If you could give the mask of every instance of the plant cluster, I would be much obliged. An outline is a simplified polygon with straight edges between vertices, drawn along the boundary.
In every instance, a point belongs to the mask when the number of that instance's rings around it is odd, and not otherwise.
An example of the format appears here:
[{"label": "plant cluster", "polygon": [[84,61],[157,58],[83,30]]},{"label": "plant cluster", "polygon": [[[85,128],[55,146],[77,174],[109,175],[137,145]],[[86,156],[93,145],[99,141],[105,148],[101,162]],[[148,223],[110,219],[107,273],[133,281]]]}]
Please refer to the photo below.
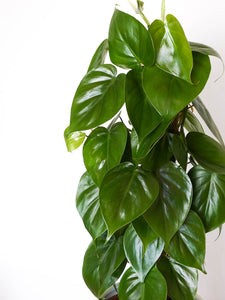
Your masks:
[{"label": "plant cluster", "polygon": [[[178,20],[172,15],[165,16],[163,8],[162,20],[155,20],[150,25],[143,13],[143,3],[138,0],[138,11],[147,23],[147,28],[133,16],[116,9],[111,20],[108,38],[102,42],[94,54],[87,72],[76,91],[71,110],[70,126],[64,131],[68,150],[72,151],[83,143],[83,160],[87,170],[80,179],[76,199],[76,206],[86,228],[92,237],[92,241],[85,254],[83,265],[83,277],[88,287],[98,299],[105,299],[105,293],[121,277],[118,289],[119,300],[164,300],[168,297],[174,300],[194,300],[197,291],[198,271],[206,272],[204,267],[205,251],[205,234],[222,225],[225,221],[225,150],[222,138],[207,109],[199,97],[209,77],[211,69],[209,55],[220,57],[218,53],[210,47],[188,41]],[[218,141],[205,134],[201,124],[203,120]],[[120,115],[122,107],[126,111],[130,122],[124,122]],[[104,63],[108,52],[111,63]],[[131,266],[125,269],[128,262]],[[121,69],[129,70],[121,73]]]}]

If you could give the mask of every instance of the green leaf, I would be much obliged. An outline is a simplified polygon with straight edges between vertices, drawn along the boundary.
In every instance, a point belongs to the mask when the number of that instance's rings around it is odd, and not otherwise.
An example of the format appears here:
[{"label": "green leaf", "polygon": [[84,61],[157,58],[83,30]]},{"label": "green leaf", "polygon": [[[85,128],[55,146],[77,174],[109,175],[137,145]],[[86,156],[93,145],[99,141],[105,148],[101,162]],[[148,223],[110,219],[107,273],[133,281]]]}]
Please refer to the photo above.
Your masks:
[{"label": "green leaf", "polygon": [[64,132],[64,136],[68,152],[71,152],[76,149],[81,145],[82,145],[83,141],[84,141],[86,136],[85,133],[79,131],[71,132],[69,127],[68,126]]},{"label": "green leaf", "polygon": [[184,126],[186,130],[190,132],[195,131],[199,132],[204,133],[204,130],[201,124],[195,115],[191,111],[187,110],[186,115],[185,121],[184,122]]},{"label": "green leaf", "polygon": [[187,146],[189,151],[194,158],[201,166],[214,172],[223,173],[225,173],[225,147],[220,144],[210,137],[202,133],[196,132],[189,132],[186,138],[187,144]]},{"label": "green leaf", "polygon": [[205,106],[204,104],[198,96],[193,102],[193,104],[197,111],[204,121],[207,126],[213,134],[222,145],[224,145],[223,139],[218,129],[209,112]]},{"label": "green leaf", "polygon": [[88,72],[95,68],[99,67],[100,65],[104,64],[105,60],[108,50],[108,41],[106,38],[99,46],[96,51],[93,57],[92,58],[91,62],[88,69]]},{"label": "green leaf", "polygon": [[167,296],[167,287],[165,279],[155,266],[149,273],[143,284],[140,280],[133,269],[129,268],[123,276],[120,282],[119,287],[119,299],[124,300],[161,300],[166,300]]},{"label": "green leaf", "polygon": [[115,123],[109,131],[103,127],[99,127],[94,130],[89,136],[86,141],[83,148],[83,155],[84,163],[88,172],[91,176],[95,183],[99,186],[104,176],[108,171],[114,167],[119,164],[124,152],[127,140],[127,130],[126,126],[122,123]]},{"label": "green leaf", "polygon": [[132,224],[131,224],[126,230],[123,241],[125,254],[127,259],[135,270],[141,282],[144,282],[145,278],[151,269],[155,264],[159,258],[164,248],[164,242],[160,238],[155,240],[149,245],[144,253],[144,248],[142,242],[134,228]]},{"label": "green leaf", "polygon": [[133,162],[132,154],[131,141],[131,136],[129,131],[127,128],[127,139],[126,146],[121,160],[121,164],[123,162]]},{"label": "green leaf", "polygon": [[142,216],[140,216],[140,217],[133,221],[132,223],[135,230],[141,241],[143,245],[143,252],[145,253],[149,245],[150,244],[155,241],[158,237],[157,235],[152,229]]},{"label": "green leaf", "polygon": [[187,160],[188,156],[187,152],[187,148],[181,135],[173,134],[172,137],[172,143],[171,145],[173,153],[175,158],[182,168],[186,171],[187,165]]},{"label": "green leaf", "polygon": [[155,129],[140,142],[139,142],[137,134],[134,129],[133,131],[132,129],[131,138],[132,154],[134,159],[139,160],[143,159],[152,149],[154,146],[160,139],[164,134],[170,123],[171,122],[166,121],[162,121]]},{"label": "green leaf", "polygon": [[147,98],[142,86],[142,71],[136,70],[132,70],[127,74],[126,81],[126,106],[129,118],[131,122],[134,127],[140,141],[156,128],[160,124],[162,120],[160,115],[155,109]]},{"label": "green leaf", "polygon": [[211,231],[220,226],[225,222],[225,175],[217,174],[217,173],[206,170],[199,166],[196,166],[190,170],[189,175],[191,179],[193,187],[193,196],[192,209],[197,212],[203,222],[206,232]]},{"label": "green leaf", "polygon": [[116,9],[113,16],[110,24],[108,41],[109,39],[109,53],[112,63],[119,66],[123,68],[137,69],[141,69],[143,65],[147,66],[151,66],[154,62],[155,57],[153,43],[150,35],[146,28],[135,18],[121,11]]},{"label": "green leaf", "polygon": [[209,57],[199,53],[195,52],[193,53],[194,65],[192,72],[191,78],[194,83],[195,84],[191,84],[185,81],[167,73],[161,70],[156,66],[144,68],[143,77],[143,86],[147,96],[152,104],[162,116],[169,120],[173,118],[185,107],[198,96],[203,89],[208,79],[210,73],[211,67]]},{"label": "green leaf", "polygon": [[190,180],[188,176],[181,167],[179,167],[173,163],[169,162],[158,170],[157,175],[159,182],[160,186],[160,190],[159,195],[157,199],[150,208],[144,215],[145,218],[155,232],[168,244],[173,236],[184,222],[189,212],[191,204],[192,198],[192,185]]},{"label": "green leaf", "polygon": [[[124,268],[124,264],[123,262],[125,258],[122,241],[123,237],[121,235],[117,240],[114,235],[107,243],[105,239],[106,235],[99,237],[96,241],[92,241],[87,250],[84,257],[82,273],[83,273],[83,277],[86,284],[91,291],[97,298],[101,298],[105,291],[115,283],[120,276],[124,269],[121,270],[121,264]],[[120,270],[120,272],[117,271]]]},{"label": "green leaf", "polygon": [[190,211],[187,218],[178,231],[172,239],[169,244],[166,248],[166,252],[173,258],[177,261],[184,265],[195,268],[199,269],[205,273],[204,265],[205,253],[205,230],[202,222],[199,216],[194,211]]},{"label": "green leaf", "polygon": [[186,81],[192,83],[190,76],[193,66],[193,59],[191,49],[184,32],[178,20],[172,15],[167,15],[165,23],[160,20],[155,20],[151,25],[149,29],[153,39],[156,52],[156,64],[160,69]]},{"label": "green leaf", "polygon": [[100,235],[107,229],[100,209],[99,196],[99,189],[93,181],[90,176],[86,171],[82,176],[79,183],[76,198],[76,206],[79,213],[83,221],[86,228],[94,240]]},{"label": "green leaf", "polygon": [[125,74],[120,74],[118,77],[116,69],[113,65],[101,65],[87,73],[79,85],[75,94],[71,110],[71,114],[70,127],[71,131],[85,130],[93,128],[107,121],[113,117],[120,109],[124,103],[125,93]]},{"label": "green leaf", "polygon": [[195,296],[197,292],[198,278],[198,273],[196,269],[185,266],[179,263],[174,260],[164,257],[159,260],[158,266],[159,270],[165,278],[167,283],[168,293],[169,297],[175,300],[195,300]]},{"label": "green leaf", "polygon": [[169,141],[169,138],[167,134],[165,134],[157,143],[153,148],[149,154],[142,160],[142,167],[147,170],[152,171],[154,171],[161,167],[165,164],[170,161],[173,155],[173,153],[172,153]]},{"label": "green leaf", "polygon": [[108,236],[110,236],[117,230],[131,222],[145,212],[155,200],[158,194],[159,188],[158,183],[154,177],[150,172],[143,170],[129,162],[125,162],[110,170],[103,179],[100,189],[100,206],[106,223],[108,228]]}]

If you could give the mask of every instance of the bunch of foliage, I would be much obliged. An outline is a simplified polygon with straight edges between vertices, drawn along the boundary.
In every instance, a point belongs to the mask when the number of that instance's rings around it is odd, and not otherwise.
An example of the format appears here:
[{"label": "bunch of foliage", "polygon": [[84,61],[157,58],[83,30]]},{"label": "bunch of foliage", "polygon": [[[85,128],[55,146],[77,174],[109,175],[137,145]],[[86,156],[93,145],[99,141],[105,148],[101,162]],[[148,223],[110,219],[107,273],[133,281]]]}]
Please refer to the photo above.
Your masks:
[{"label": "bunch of foliage", "polygon": [[[147,300],[151,299],[164,300],[168,298],[175,300],[194,300],[197,291],[198,271],[206,272],[204,267],[205,251],[205,234],[222,225],[225,221],[225,148],[220,134],[207,109],[199,97],[208,79],[211,68],[209,55],[220,57],[217,52],[208,46],[188,41],[178,20],[172,14],[165,17],[163,9],[162,19],[149,24],[143,13],[143,3],[138,0],[138,11],[147,23],[147,28],[133,16],[116,9],[111,20],[108,38],[101,43],[93,57],[87,72],[76,91],[71,110],[70,126],[64,131],[68,150],[72,151],[85,141],[83,148],[83,160],[87,170],[80,179],[76,200],[76,206],[86,228],[92,237],[92,241],[85,254],[83,265],[83,277],[88,287],[98,299],[105,299],[105,293],[121,277],[118,289],[119,300]],[[199,118],[205,122],[217,141],[205,134]],[[126,126],[120,114],[122,108],[126,109],[129,120]],[[108,52],[112,63],[104,64]],[[120,67],[118,75],[116,66]],[[128,262],[131,266],[125,269]],[[121,69],[129,70],[121,73]],[[100,125],[107,122],[106,127]]]}]

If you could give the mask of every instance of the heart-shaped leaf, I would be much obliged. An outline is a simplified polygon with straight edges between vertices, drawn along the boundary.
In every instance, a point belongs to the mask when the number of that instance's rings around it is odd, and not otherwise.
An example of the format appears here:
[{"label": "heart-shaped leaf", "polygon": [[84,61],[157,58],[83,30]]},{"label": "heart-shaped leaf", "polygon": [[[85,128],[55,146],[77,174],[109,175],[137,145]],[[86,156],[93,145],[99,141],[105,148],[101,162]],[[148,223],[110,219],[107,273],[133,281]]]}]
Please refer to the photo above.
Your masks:
[{"label": "heart-shaped leaf", "polygon": [[136,70],[132,70],[127,74],[126,81],[126,106],[129,118],[131,122],[134,127],[140,141],[157,127],[161,123],[162,119],[158,112],[155,109],[147,98],[142,86],[142,71]]},{"label": "heart-shaped leaf", "polygon": [[119,299],[124,300],[162,300],[166,300],[167,296],[167,287],[165,279],[155,266],[149,273],[146,278],[144,282],[145,283],[141,282],[135,271],[130,267],[123,276],[120,282],[119,287]]},{"label": "heart-shaped leaf", "polygon": [[88,287],[97,298],[101,298],[105,291],[115,283],[122,273],[125,266],[123,262],[125,258],[122,241],[124,237],[120,236],[117,240],[114,235],[106,244],[106,235],[104,234],[96,240],[91,242],[85,254],[83,263],[83,267],[82,271],[84,280]]},{"label": "heart-shaped leaf", "polygon": [[87,172],[82,175],[79,183],[76,198],[76,206],[79,213],[83,220],[85,226],[88,231],[91,235],[93,239],[97,238],[101,234],[107,229],[100,209],[99,196],[99,189],[93,181]]},{"label": "heart-shaped leaf", "polygon": [[89,136],[86,141],[83,148],[83,155],[84,163],[88,172],[91,176],[95,183],[99,186],[104,176],[108,171],[114,167],[119,164],[124,152],[127,140],[127,130],[126,126],[122,123],[117,123],[112,126],[110,131],[103,127],[99,127],[94,130]]},{"label": "heart-shaped leaf", "polygon": [[194,84],[191,84],[185,81],[163,71],[156,66],[144,68],[143,77],[143,86],[147,96],[152,104],[162,116],[169,120],[175,117],[181,110],[198,96],[204,87],[208,79],[210,73],[211,67],[209,57],[200,53],[194,52],[193,55],[194,65],[191,76],[192,80]]},{"label": "heart-shaped leaf", "polygon": [[206,232],[211,231],[220,226],[225,222],[225,175],[219,174],[206,170],[199,166],[196,166],[190,170],[189,175],[191,179],[193,187],[193,196],[192,209],[197,212],[203,222]]},{"label": "heart-shaped leaf", "polygon": [[201,124],[195,115],[195,114],[188,110],[186,112],[186,117],[184,122],[184,126],[186,130],[190,132],[194,131],[204,133],[204,130]]},{"label": "heart-shaped leaf", "polygon": [[167,15],[164,23],[160,20],[155,20],[151,25],[149,29],[153,39],[156,52],[156,65],[161,69],[192,84],[190,77],[193,65],[193,61],[191,49],[184,32],[178,20],[172,15]]},{"label": "heart-shaped leaf", "polygon": [[88,72],[95,68],[100,66],[100,65],[104,64],[105,60],[108,50],[108,41],[106,38],[99,46],[96,51],[93,57],[92,58],[90,65],[89,64]]},{"label": "heart-shaped leaf", "polygon": [[134,220],[145,212],[155,200],[159,191],[158,183],[153,175],[149,172],[137,167],[131,163],[125,162],[110,170],[103,179],[100,189],[100,204],[103,215],[108,228],[108,236],[111,236],[115,231]]},{"label": "heart-shaped leaf", "polygon": [[159,182],[160,186],[160,190],[159,195],[157,199],[144,215],[145,218],[155,232],[168,244],[171,239],[183,223],[187,216],[190,209],[192,198],[192,185],[190,180],[188,176],[181,167],[179,167],[173,163],[169,162],[158,170],[157,175]]},{"label": "heart-shaped leaf", "polygon": [[153,43],[150,35],[146,28],[136,19],[128,14],[116,9],[111,20],[109,31],[109,53],[112,63],[119,66],[123,68],[137,69],[141,69],[143,65],[147,66],[151,66],[154,62],[155,57]]},{"label": "heart-shaped leaf", "polygon": [[186,138],[187,144],[187,146],[189,151],[193,156],[198,163],[205,168],[213,172],[224,173],[225,175],[225,147],[220,144],[216,141],[210,137],[202,133],[196,132],[189,132]]},{"label": "heart-shaped leaf", "polygon": [[194,211],[190,211],[187,218],[178,231],[172,239],[169,244],[166,248],[166,252],[173,258],[177,261],[187,266],[192,267],[199,269],[205,273],[204,265],[205,253],[205,231],[204,226],[199,216]]},{"label": "heart-shaped leaf", "polygon": [[117,72],[116,68],[112,65],[100,65],[100,66],[88,72],[82,80],[76,91],[71,109],[70,130],[73,131],[85,130],[93,128],[107,121],[113,117],[119,110],[122,106],[124,102],[125,98],[125,74],[121,74],[117,76]]},{"label": "heart-shaped leaf", "polygon": [[76,149],[81,145],[82,145],[83,141],[84,141],[86,136],[84,132],[77,131],[73,132],[70,132],[70,127],[67,127],[64,133],[64,136],[68,152],[71,152]]},{"label": "heart-shaped leaf", "polygon": [[162,257],[159,262],[158,265],[159,270],[165,278],[167,283],[168,293],[169,297],[175,300],[194,300],[197,292],[198,278],[198,273],[196,269],[185,266],[179,263],[172,259],[169,259],[165,257]]},{"label": "heart-shaped leaf", "polygon": [[223,139],[219,131],[219,130],[216,125],[209,112],[205,106],[204,104],[198,96],[193,102],[193,104],[197,111],[204,121],[207,126],[213,134],[222,145],[224,145]]},{"label": "heart-shaped leaf", "polygon": [[141,282],[144,282],[145,278],[151,269],[155,264],[159,258],[164,248],[164,243],[161,238],[157,239],[150,244],[148,246],[144,253],[144,248],[142,242],[134,228],[132,224],[131,224],[126,230],[123,241],[124,245],[124,249],[127,259],[135,270]]}]

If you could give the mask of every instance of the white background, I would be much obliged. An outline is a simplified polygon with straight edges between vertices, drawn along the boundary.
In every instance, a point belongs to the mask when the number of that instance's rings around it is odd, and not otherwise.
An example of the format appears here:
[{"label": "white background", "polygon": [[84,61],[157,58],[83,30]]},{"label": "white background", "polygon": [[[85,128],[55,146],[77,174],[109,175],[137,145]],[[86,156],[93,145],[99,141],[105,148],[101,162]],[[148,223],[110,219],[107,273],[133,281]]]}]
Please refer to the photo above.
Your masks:
[{"label": "white background", "polygon": [[[75,194],[78,181],[84,169],[80,149],[72,154],[66,152],[63,136],[63,132],[69,121],[70,108],[76,87],[86,71],[91,57],[99,43],[107,37],[108,26],[117,0],[0,0],[0,177],[1,182],[0,195],[0,300],[50,300],[95,299],[83,283],[81,273],[83,254],[91,239],[84,227],[75,207]],[[217,49],[225,59],[225,25],[224,18],[225,4],[223,0],[167,0],[167,12],[172,13],[180,20],[189,40],[205,43]],[[209,233],[207,240],[207,252],[206,267],[209,275],[200,275],[199,294],[206,300],[224,300],[225,256],[225,230],[219,240],[214,242],[218,232]],[[212,59],[213,71],[202,97],[210,110],[225,138],[224,102],[225,88],[225,76],[215,84],[214,80],[221,74],[221,65],[217,59]],[[160,0],[146,0],[145,12],[151,21],[160,17]],[[117,1],[122,4],[128,0]]]}]

